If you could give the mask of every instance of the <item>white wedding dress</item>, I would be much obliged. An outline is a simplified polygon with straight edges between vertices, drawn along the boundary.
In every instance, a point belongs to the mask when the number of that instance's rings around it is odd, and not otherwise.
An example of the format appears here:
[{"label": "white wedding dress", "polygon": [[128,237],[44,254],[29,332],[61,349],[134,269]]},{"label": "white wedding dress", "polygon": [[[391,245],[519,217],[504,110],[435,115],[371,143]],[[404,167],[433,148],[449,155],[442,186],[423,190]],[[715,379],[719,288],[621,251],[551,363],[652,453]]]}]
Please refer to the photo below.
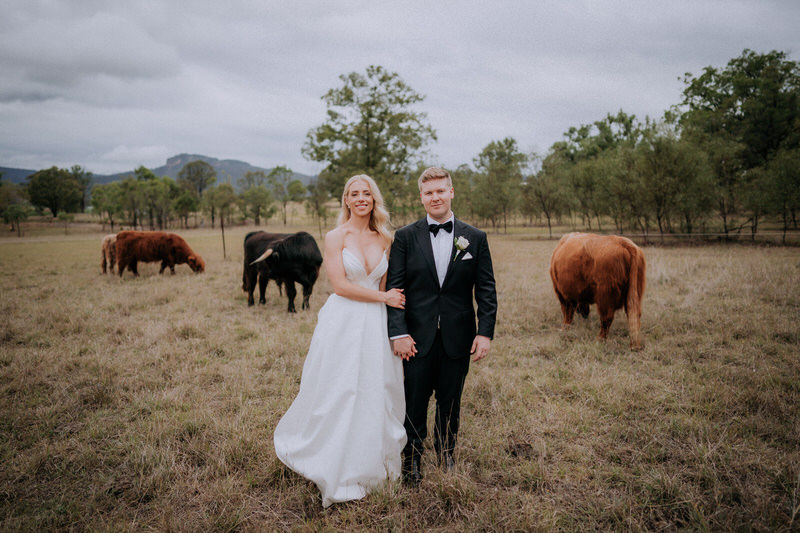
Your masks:
[{"label": "white wedding dress", "polygon": [[[407,439],[403,424],[405,409],[402,360],[392,354],[387,333],[387,313],[384,303],[359,302],[332,294],[319,312],[318,321],[303,368],[298,395],[275,429],[274,442],[276,453],[280,460],[293,470],[316,483],[322,495],[323,506],[328,507],[332,503],[362,498],[370,488],[400,476],[401,453]],[[347,279],[355,284],[377,290],[381,279],[388,267],[386,254],[370,274],[354,254],[345,248],[342,252],[343,263]]]}]

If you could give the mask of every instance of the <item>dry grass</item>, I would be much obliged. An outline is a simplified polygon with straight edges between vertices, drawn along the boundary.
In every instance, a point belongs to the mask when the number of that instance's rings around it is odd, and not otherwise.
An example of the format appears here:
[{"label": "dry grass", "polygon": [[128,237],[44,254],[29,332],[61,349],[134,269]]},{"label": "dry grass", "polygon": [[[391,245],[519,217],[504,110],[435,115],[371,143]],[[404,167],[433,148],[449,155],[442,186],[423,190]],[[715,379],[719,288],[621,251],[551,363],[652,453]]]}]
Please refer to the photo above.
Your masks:
[{"label": "dry grass", "polygon": [[297,391],[303,361],[319,308],[331,290],[324,276],[316,286],[311,311],[289,316],[273,284],[265,307],[248,308],[241,287],[241,243],[245,229],[227,232],[228,260],[224,260],[218,232],[196,230],[179,233],[207,260],[207,273],[196,276],[183,264],[174,276],[157,274],[158,265],[142,265],[140,278],[100,275],[100,233],[0,241],[0,528],[4,530],[170,530],[187,531],[346,530],[433,531],[732,530],[787,531],[800,529],[800,249],[736,246],[646,248],[648,279],[642,323],[646,346],[642,352],[630,352],[624,315],[618,314],[606,344],[595,341],[599,326],[595,312],[562,335],[559,310],[546,270],[555,242],[507,236],[491,236],[500,300],[497,335],[490,358],[471,367],[464,396],[464,414],[456,474],[442,474],[427,454],[422,488],[413,492],[394,483],[360,501],[322,509],[316,487],[286,469],[274,456],[271,431]]}]

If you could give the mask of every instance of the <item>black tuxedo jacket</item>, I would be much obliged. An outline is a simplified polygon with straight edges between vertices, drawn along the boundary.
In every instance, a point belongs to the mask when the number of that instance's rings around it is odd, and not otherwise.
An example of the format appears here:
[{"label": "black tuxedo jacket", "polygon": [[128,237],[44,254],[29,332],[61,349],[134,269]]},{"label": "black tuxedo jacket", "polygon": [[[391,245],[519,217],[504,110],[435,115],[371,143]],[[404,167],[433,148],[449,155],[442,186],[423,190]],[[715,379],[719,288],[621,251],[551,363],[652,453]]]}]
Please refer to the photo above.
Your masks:
[{"label": "black tuxedo jacket", "polygon": [[[453,247],[443,285],[439,287],[427,219],[423,219],[397,230],[390,254],[386,288],[403,288],[406,299],[405,310],[387,306],[389,337],[409,334],[416,341],[417,357],[425,357],[430,349],[438,329],[440,327],[445,351],[450,358],[467,357],[476,333],[493,339],[497,307],[495,283],[491,258],[486,233],[458,220],[454,219],[453,239],[463,236],[470,242],[464,252]],[[477,303],[477,328],[474,303]]]}]

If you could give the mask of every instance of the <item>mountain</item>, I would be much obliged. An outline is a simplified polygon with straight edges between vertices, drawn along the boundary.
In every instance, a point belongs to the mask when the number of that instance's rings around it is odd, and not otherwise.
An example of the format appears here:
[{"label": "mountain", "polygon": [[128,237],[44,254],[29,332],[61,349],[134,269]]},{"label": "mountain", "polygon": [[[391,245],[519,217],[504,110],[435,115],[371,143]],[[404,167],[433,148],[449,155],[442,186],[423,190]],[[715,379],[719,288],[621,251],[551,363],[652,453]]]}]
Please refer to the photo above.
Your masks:
[{"label": "mountain", "polygon": [[[262,171],[268,174],[272,170],[254,166],[248,163],[236,160],[220,160],[216,158],[201,155],[189,154],[181,154],[168,158],[165,165],[150,169],[157,177],[168,176],[176,180],[179,172],[186,163],[201,160],[212,166],[217,173],[217,184],[229,182],[236,187],[237,182],[246,172]],[[26,183],[26,177],[38,171],[12,168],[0,167],[4,179],[13,183]],[[120,180],[136,174],[131,170],[126,172],[108,175],[93,174],[93,183],[98,184],[105,184]],[[294,173],[294,178],[300,180],[306,186],[316,177],[298,173]]]},{"label": "mountain", "polygon": [[32,170],[28,170],[15,168],[5,167],[0,167],[0,173],[2,173],[2,179],[9,182],[18,184],[21,183],[25,183],[27,177],[37,171]]}]

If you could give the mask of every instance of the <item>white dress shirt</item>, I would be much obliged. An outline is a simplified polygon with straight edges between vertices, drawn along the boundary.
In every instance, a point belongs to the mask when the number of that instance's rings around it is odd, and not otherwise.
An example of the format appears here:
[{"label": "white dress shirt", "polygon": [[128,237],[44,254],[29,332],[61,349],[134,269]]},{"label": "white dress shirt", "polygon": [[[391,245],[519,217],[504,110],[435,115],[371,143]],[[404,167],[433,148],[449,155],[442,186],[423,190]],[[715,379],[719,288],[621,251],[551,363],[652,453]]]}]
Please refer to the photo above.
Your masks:
[{"label": "white dress shirt", "polygon": [[[432,232],[429,232],[438,279],[440,287],[442,286],[446,275],[454,244],[454,233],[443,230],[439,230],[435,237]],[[428,225],[433,224],[440,224],[427,214],[427,221]],[[454,215],[447,219],[454,224]]]}]

